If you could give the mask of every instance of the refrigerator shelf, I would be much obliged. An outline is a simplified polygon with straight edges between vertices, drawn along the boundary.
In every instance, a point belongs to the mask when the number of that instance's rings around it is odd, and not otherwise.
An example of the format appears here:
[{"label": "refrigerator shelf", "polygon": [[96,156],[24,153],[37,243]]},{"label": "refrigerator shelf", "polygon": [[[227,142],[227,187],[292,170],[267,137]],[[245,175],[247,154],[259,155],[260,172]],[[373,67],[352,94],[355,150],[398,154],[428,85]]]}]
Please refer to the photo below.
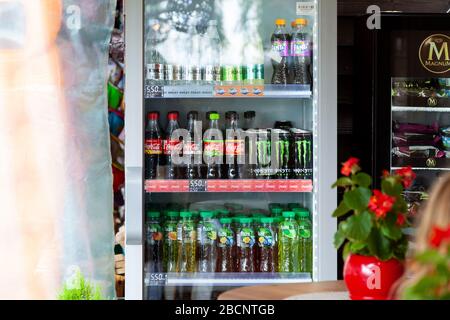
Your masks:
[{"label": "refrigerator shelf", "polygon": [[421,106],[425,107],[434,108],[450,107],[450,99],[447,97],[419,97],[403,96],[401,97],[392,97],[392,105],[399,106]]},{"label": "refrigerator shelf", "polygon": [[[429,167],[428,167],[412,167],[412,170],[417,171],[450,171],[450,167],[448,168]],[[398,170],[402,168],[403,167],[391,167],[392,170]]]},{"label": "refrigerator shelf", "polygon": [[145,191],[148,193],[187,193],[194,192],[218,193],[222,192],[231,193],[247,192],[260,193],[270,192],[275,193],[291,192],[292,193],[311,193],[313,190],[313,184],[312,180],[147,180],[145,184]]},{"label": "refrigerator shelf", "polygon": [[[198,286],[224,286],[228,287],[235,286],[261,285],[280,284],[307,283],[312,282],[311,273],[170,273],[152,277],[152,274],[146,274],[145,279],[145,286]],[[160,281],[152,281],[151,278],[160,279],[164,279]]]},{"label": "refrigerator shelf", "polygon": [[173,86],[153,85],[147,81],[144,87],[144,95],[145,99],[164,98],[173,98],[177,99],[182,98],[277,98],[308,99],[312,97],[311,85],[272,85],[252,86],[246,85],[228,86],[200,85],[179,85]]},{"label": "refrigerator shelf", "polygon": [[450,158],[431,158],[427,159],[425,158],[413,159],[393,157],[392,162],[392,169],[395,170],[400,168],[409,166],[413,168],[413,170],[418,170],[439,171],[450,171]]},{"label": "refrigerator shelf", "polygon": [[392,106],[392,111],[395,112],[450,112],[450,107],[423,107],[405,106]]}]

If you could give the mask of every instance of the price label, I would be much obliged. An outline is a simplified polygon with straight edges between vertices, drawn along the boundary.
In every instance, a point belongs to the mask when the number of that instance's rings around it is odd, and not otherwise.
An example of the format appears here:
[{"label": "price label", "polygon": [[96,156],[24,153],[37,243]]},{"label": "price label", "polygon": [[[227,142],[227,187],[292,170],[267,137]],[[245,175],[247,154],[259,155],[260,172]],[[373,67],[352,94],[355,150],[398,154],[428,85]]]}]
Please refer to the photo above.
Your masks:
[{"label": "price label", "polygon": [[192,192],[207,192],[208,189],[207,184],[207,180],[190,180],[189,183],[189,191]]},{"label": "price label", "polygon": [[314,16],[316,8],[314,2],[297,2],[296,8],[297,14],[298,16],[305,15],[310,16]]},{"label": "price label", "polygon": [[145,99],[154,98],[159,98],[163,97],[164,93],[164,87],[163,86],[155,85],[146,85],[145,88],[144,93],[144,97]]}]

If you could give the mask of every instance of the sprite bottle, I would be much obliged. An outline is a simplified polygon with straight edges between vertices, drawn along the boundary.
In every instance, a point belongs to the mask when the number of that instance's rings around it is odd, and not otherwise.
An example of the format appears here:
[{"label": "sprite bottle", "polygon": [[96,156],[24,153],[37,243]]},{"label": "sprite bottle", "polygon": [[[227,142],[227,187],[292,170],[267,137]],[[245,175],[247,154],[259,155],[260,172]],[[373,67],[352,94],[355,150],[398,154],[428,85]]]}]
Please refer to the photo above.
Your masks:
[{"label": "sprite bottle", "polygon": [[197,235],[195,223],[192,216],[192,212],[181,212],[180,215],[181,219],[178,224],[177,229],[178,255],[177,268],[177,272],[196,272],[196,245]]},{"label": "sprite bottle", "polygon": [[297,212],[298,219],[299,249],[300,272],[312,273],[313,264],[312,257],[312,224],[310,220],[310,215],[309,211],[305,209],[302,209]]},{"label": "sprite bottle", "polygon": [[298,225],[295,219],[295,212],[283,212],[283,220],[280,224],[279,229],[279,234],[278,238],[279,242],[278,247],[278,258],[279,272],[283,272],[287,273],[294,272],[298,272],[299,268],[298,258]]},{"label": "sprite bottle", "polygon": [[197,272],[215,272],[216,257],[217,235],[217,230],[216,225],[213,219],[214,217],[214,213],[205,211],[206,212],[201,212],[201,220],[197,227],[197,249],[198,257]]},{"label": "sprite bottle", "polygon": [[163,268],[164,272],[169,272],[171,273],[176,272],[177,260],[178,256],[177,241],[177,228],[179,216],[179,213],[175,211],[168,211],[165,216],[164,231],[163,264]]}]

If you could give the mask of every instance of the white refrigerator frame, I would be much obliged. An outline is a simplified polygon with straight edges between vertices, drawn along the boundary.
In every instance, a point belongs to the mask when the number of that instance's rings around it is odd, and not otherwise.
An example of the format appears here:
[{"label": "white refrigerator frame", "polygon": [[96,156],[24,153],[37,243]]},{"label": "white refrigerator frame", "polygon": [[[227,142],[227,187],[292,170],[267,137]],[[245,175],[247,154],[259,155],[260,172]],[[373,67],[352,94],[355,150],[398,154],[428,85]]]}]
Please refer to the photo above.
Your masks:
[{"label": "white refrigerator frame", "polygon": [[[316,15],[317,31],[315,37],[314,58],[316,79],[314,85],[315,131],[314,214],[314,227],[313,231],[314,241],[314,263],[313,282],[337,280],[337,252],[333,245],[333,237],[337,227],[337,220],[331,217],[337,203],[337,192],[330,187],[337,178],[337,0],[316,0],[317,11]],[[144,234],[143,218],[144,190],[143,170],[144,166],[143,148],[144,126],[143,70],[144,52],[144,25],[143,0],[125,0],[126,78],[125,98],[126,108],[125,130],[126,134],[125,166],[126,184],[125,190],[126,224],[126,243],[125,254],[126,260],[125,299],[130,300],[143,300],[144,287],[143,256]]]}]

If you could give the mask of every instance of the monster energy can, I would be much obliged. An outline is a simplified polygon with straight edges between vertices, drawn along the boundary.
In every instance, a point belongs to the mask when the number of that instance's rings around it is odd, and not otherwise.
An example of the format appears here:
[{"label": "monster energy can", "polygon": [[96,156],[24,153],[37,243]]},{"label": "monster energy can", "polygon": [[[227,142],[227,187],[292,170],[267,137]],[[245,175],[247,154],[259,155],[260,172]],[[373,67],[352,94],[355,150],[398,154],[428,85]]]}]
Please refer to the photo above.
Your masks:
[{"label": "monster energy can", "polygon": [[275,163],[272,164],[272,174],[275,178],[280,179],[290,179],[292,172],[290,164],[291,155],[291,145],[290,132],[285,130],[277,129],[273,129],[271,131],[274,156]]},{"label": "monster energy can", "polygon": [[293,179],[306,179],[308,180],[313,178],[313,143],[312,132],[299,129],[292,129],[291,131],[293,138],[293,146],[294,150],[293,155]]},{"label": "monster energy can", "polygon": [[255,135],[256,133],[256,164],[254,170],[254,175],[256,179],[271,179],[271,161],[272,147],[270,138],[270,134],[269,130],[262,129],[260,130],[256,130]]}]

